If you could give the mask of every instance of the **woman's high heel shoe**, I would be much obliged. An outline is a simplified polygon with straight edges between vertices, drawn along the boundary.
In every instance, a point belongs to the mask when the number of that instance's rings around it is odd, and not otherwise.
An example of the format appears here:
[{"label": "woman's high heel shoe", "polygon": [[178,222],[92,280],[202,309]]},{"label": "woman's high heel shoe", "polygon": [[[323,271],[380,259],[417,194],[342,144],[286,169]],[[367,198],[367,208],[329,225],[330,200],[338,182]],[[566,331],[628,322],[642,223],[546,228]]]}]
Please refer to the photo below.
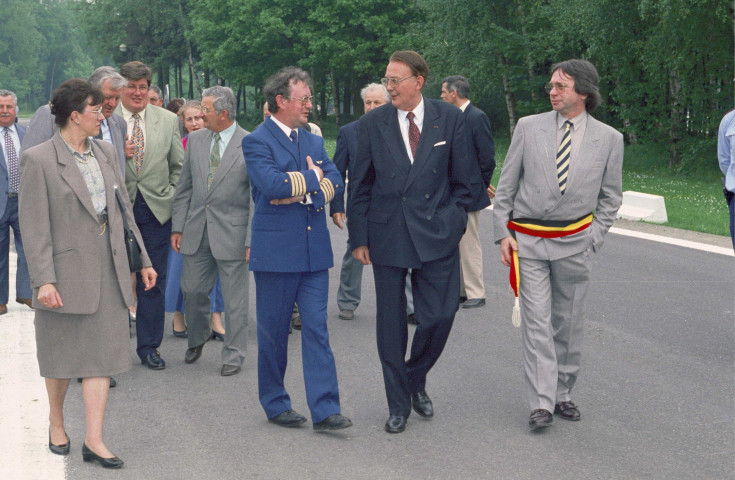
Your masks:
[{"label": "woman's high heel shoe", "polygon": [[58,455],[68,455],[70,452],[70,440],[68,436],[65,431],[66,443],[61,445],[56,445],[52,443],[51,438],[50,427],[49,429],[49,441],[48,445],[51,452]]},{"label": "woman's high heel shoe", "polygon": [[220,333],[213,330],[212,331],[212,339],[224,342],[225,336],[225,334],[224,333]]},{"label": "woman's high heel shoe", "polygon": [[182,338],[188,338],[188,329],[184,328],[186,329],[183,331],[179,331],[175,330],[174,324],[172,322],[172,328],[173,334],[175,337]]},{"label": "woman's high heel shoe", "polygon": [[101,457],[92,451],[85,443],[82,449],[82,457],[85,462],[90,462],[95,461],[99,463],[102,467],[113,469],[120,468],[125,464],[122,460],[115,456],[111,458],[105,458]]}]

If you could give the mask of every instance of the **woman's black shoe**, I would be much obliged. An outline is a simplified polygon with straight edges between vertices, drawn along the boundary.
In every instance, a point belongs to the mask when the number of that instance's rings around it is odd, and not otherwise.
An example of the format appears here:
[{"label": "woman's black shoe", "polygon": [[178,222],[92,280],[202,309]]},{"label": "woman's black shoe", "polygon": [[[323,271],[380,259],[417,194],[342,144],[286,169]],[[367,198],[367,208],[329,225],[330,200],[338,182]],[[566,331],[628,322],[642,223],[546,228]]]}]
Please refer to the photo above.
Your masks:
[{"label": "woman's black shoe", "polygon": [[172,322],[172,328],[173,334],[175,337],[182,338],[188,338],[188,330],[186,329],[183,331],[176,331]]},{"label": "woman's black shoe", "polygon": [[113,469],[120,468],[124,465],[124,462],[116,456],[111,458],[105,458],[101,457],[88,448],[85,442],[82,449],[82,457],[85,462],[90,462],[95,461],[99,463],[102,467],[107,468]]},{"label": "woman's black shoe", "polygon": [[224,335],[226,334],[222,333],[219,333],[213,330],[212,331],[212,339],[224,342],[225,337]]},{"label": "woman's black shoe", "polygon": [[49,431],[49,441],[48,445],[51,452],[58,455],[68,455],[70,452],[70,440],[67,434],[65,433],[66,438],[67,442],[61,445],[56,445],[52,443],[51,439],[50,428]]}]

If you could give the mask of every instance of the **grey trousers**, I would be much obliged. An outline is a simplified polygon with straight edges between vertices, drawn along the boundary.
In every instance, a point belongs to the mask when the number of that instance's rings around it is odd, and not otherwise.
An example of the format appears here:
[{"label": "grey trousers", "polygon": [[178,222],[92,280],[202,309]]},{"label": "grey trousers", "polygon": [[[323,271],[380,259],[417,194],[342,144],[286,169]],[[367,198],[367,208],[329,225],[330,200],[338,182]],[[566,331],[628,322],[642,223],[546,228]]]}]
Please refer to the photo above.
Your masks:
[{"label": "grey trousers", "polygon": [[553,413],[555,402],[571,401],[570,394],[579,374],[582,348],[585,299],[589,282],[589,265],[591,249],[575,255],[554,261],[519,258],[521,323],[526,397],[531,410],[545,409]]},{"label": "grey trousers", "polygon": [[205,228],[199,248],[194,255],[183,255],[183,268],[181,280],[181,288],[184,295],[188,333],[188,344],[191,349],[206,342],[211,334],[209,323],[210,309],[209,293],[213,287],[219,272],[225,306],[223,321],[225,329],[225,337],[221,355],[223,365],[242,366],[246,352],[248,317],[249,281],[248,267],[244,258],[240,260],[218,260],[213,257],[206,229]]},{"label": "grey trousers", "polygon": [[347,245],[347,249],[343,257],[340,275],[340,281],[337,296],[337,302],[340,310],[356,310],[359,305],[361,298],[361,289],[363,268],[363,264],[352,256],[352,249],[348,240]]}]

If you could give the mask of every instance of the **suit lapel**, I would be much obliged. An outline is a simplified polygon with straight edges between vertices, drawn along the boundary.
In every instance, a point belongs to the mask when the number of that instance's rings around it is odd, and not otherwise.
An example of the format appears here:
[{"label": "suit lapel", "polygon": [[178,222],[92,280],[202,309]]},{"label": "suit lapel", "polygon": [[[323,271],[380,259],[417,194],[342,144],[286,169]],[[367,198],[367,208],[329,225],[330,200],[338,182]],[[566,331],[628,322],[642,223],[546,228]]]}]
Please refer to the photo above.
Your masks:
[{"label": "suit lapel", "polygon": [[[115,172],[111,170],[112,166],[108,163],[107,158],[98,145],[93,140],[92,145],[92,149],[95,156],[98,160],[98,164],[104,180],[105,188],[105,193],[108,212],[115,206],[117,206],[114,191],[114,187],[124,188],[124,184],[123,186],[118,185],[115,179]],[[118,168],[116,164],[113,168]]]},{"label": "suit lapel", "polygon": [[287,152],[289,152],[293,158],[295,166],[299,167],[297,147],[273,121],[269,118],[264,121],[263,126],[265,126],[271,134]]},{"label": "suit lapel", "polygon": [[139,175],[140,177],[147,170],[150,164],[147,160],[148,159],[156,158],[154,154],[155,150],[155,144],[154,140],[156,137],[156,133],[160,127],[159,126],[160,118],[155,109],[146,107],[145,132],[145,140],[143,162]]},{"label": "suit lapel", "polygon": [[556,202],[562,199],[558,179],[556,168],[556,152],[557,148],[556,131],[556,112],[549,112],[548,116],[542,116],[539,120],[539,127],[538,125],[539,134],[536,138],[537,145],[540,155],[542,167],[550,190],[553,194]]},{"label": "suit lapel", "polygon": [[440,125],[441,118],[437,110],[429,99],[424,99],[424,119],[416,154],[406,183],[404,188],[408,188],[412,182],[419,174],[426,164],[435,144],[440,140],[440,132],[445,131],[444,125]]},{"label": "suit lapel", "polygon": [[577,158],[573,158],[570,162],[567,184],[567,190],[574,190],[578,182],[583,181],[586,177],[586,173],[594,162],[593,153],[600,151],[601,136],[598,128],[597,121],[587,114],[587,124],[585,128],[585,132],[578,151]]},{"label": "suit lapel", "polygon": [[405,177],[410,173],[411,166],[398,122],[397,113],[396,108],[391,105],[385,111],[383,118],[379,124],[379,128],[385,144],[390,152],[390,157],[395,162],[399,172]]},{"label": "suit lapel", "polygon": [[72,155],[59,135],[53,136],[53,143],[57,153],[57,162],[60,164],[61,176],[70,187],[90,215],[97,219],[97,215],[87,186],[77,165]]}]

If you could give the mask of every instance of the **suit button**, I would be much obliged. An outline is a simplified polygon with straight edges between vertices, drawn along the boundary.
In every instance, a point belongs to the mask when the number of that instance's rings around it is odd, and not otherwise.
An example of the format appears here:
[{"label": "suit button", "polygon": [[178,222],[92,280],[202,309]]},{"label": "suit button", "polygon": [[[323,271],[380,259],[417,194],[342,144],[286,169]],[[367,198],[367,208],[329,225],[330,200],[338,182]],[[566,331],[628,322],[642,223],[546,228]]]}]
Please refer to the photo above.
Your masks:
[{"label": "suit button", "polygon": [[402,197],[402,201],[405,202],[407,201],[407,198],[406,197]]},{"label": "suit button", "polygon": [[308,230],[310,231],[311,230],[311,226],[308,226],[307,229]]},{"label": "suit button", "polygon": [[427,220],[431,220],[431,216],[427,216]]},{"label": "suit button", "polygon": [[425,198],[427,199],[431,197],[430,196],[429,194],[425,194]]}]

